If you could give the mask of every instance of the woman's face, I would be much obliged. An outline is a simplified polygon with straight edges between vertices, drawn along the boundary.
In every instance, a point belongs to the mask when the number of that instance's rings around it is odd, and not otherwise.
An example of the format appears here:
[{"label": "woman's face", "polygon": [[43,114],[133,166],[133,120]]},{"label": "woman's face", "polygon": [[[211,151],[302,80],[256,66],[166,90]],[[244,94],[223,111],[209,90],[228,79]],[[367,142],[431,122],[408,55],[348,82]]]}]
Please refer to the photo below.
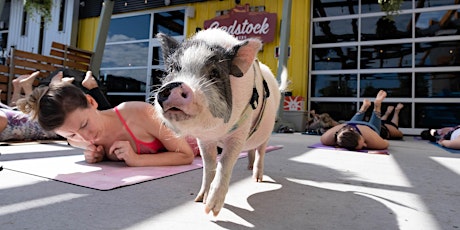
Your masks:
[{"label": "woman's face", "polygon": [[80,108],[68,114],[65,120],[63,125],[55,130],[56,133],[71,141],[82,142],[93,144],[97,143],[100,139],[102,135],[101,121],[100,120],[96,109],[92,107],[84,108],[85,109]]}]

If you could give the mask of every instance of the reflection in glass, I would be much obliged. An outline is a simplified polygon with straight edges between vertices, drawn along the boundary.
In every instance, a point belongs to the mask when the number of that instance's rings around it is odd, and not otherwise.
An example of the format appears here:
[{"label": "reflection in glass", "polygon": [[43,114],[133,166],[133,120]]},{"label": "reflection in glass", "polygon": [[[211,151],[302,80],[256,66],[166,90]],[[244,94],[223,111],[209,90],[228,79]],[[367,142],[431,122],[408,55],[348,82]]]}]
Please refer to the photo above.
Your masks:
[{"label": "reflection in glass", "polygon": [[144,66],[148,66],[147,60],[148,54],[148,42],[143,42],[141,43],[131,43],[111,45],[107,44],[105,47],[103,55],[101,67],[103,68],[116,67],[121,67]]},{"label": "reflection in glass", "polygon": [[313,3],[313,18],[327,17],[344,15],[357,14],[359,11],[358,7],[359,1],[357,0],[314,0]]},{"label": "reflection in glass", "polygon": [[457,0],[416,0],[416,8],[421,8],[434,7],[441,6],[452,5],[456,4]]},{"label": "reflection in glass", "polygon": [[415,67],[427,67],[450,66],[456,66],[460,65],[460,58],[458,53],[459,51],[460,42],[456,41],[447,41],[443,42],[434,42],[420,43],[416,44],[415,53]]},{"label": "reflection in glass", "polygon": [[379,90],[384,89],[387,93],[388,97],[401,97],[410,98],[412,95],[411,91],[412,87],[411,73],[377,73],[373,74],[360,74],[360,93],[361,97],[375,97]]},{"label": "reflection in glass", "polygon": [[[382,11],[379,2],[378,4],[378,0],[361,0],[361,13],[371,13],[380,12]],[[404,0],[400,8],[402,10],[407,9],[411,9],[412,7],[412,0]],[[397,17],[396,15],[395,19]]]},{"label": "reflection in glass", "polygon": [[342,20],[337,20],[325,21],[317,22],[313,23],[313,44],[327,43],[331,43],[349,41],[357,41],[358,38],[357,33],[357,19],[346,19]]},{"label": "reflection in glass", "polygon": [[162,49],[159,47],[153,47],[152,50],[152,65],[164,65],[163,55],[162,53]]},{"label": "reflection in glass", "polygon": [[177,10],[175,11],[170,11],[155,13],[154,16],[153,29],[152,33],[154,37],[159,32],[172,36],[175,36],[184,35],[184,28],[185,10]]},{"label": "reflection in glass", "polygon": [[459,125],[460,115],[460,104],[456,103],[445,103],[441,104],[425,103],[415,103],[415,128],[436,128],[449,127]]},{"label": "reflection in glass", "polygon": [[144,14],[146,15],[141,15],[128,17],[118,18],[111,19],[107,39],[107,43],[114,42],[126,41],[130,41],[144,39],[148,39],[149,37],[150,14]]},{"label": "reflection in glass", "polygon": [[312,54],[314,58],[312,65],[312,70],[330,70],[353,69],[357,69],[357,47],[355,46],[350,47],[342,47],[320,48],[316,48],[312,49]]},{"label": "reflection in glass", "polygon": [[427,73],[416,73],[415,90],[416,88],[415,97],[427,97],[431,98],[436,97],[460,98],[460,72],[436,72],[434,73],[431,72]]},{"label": "reflection in glass", "polygon": [[401,14],[392,20],[390,20],[384,17],[367,17],[361,19],[361,41],[377,40],[392,39],[411,38],[412,34],[412,28],[407,26],[411,23],[412,18],[411,14]]},{"label": "reflection in glass", "polygon": [[416,37],[426,37],[443,36],[456,35],[460,34],[459,30],[460,28],[460,20],[458,17],[459,13],[458,10],[443,10],[445,11],[424,12],[415,14],[417,15],[416,29]]},{"label": "reflection in glass", "polygon": [[328,113],[335,121],[343,120],[347,121],[351,119],[356,112],[357,110],[356,103],[350,102],[311,102],[311,110],[316,110],[314,111],[318,114],[323,113]]},{"label": "reflection in glass", "polygon": [[406,44],[377,45],[371,46],[362,46],[361,51],[361,69],[384,68],[397,68],[412,67],[412,44],[408,43]]},{"label": "reflection in glass", "polygon": [[103,80],[106,84],[107,90],[109,92],[145,92],[146,90],[147,69],[125,69],[115,70],[102,70],[101,73]]},{"label": "reflection in glass", "polygon": [[312,75],[311,82],[311,96],[314,97],[357,97],[357,87],[356,89],[357,81],[357,76],[354,74],[343,74],[338,75]]}]

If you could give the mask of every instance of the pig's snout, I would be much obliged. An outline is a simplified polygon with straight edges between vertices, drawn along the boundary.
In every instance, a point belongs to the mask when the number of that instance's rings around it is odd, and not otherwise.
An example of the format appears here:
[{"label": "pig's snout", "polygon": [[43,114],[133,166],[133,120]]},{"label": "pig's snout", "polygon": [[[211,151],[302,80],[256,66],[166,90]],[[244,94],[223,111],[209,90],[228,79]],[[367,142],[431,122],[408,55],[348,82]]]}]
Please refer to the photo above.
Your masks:
[{"label": "pig's snout", "polygon": [[192,100],[192,92],[191,88],[181,82],[173,82],[165,85],[161,87],[157,94],[157,100],[160,105],[164,111],[171,109],[171,108],[180,109],[185,105],[189,104]]}]

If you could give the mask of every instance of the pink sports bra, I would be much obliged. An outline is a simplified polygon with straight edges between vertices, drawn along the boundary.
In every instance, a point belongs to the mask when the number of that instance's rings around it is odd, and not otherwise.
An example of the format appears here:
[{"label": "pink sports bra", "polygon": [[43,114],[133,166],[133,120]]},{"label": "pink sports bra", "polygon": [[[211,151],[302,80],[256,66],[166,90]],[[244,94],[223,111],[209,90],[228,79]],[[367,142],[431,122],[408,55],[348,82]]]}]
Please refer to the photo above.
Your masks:
[{"label": "pink sports bra", "polygon": [[122,122],[124,126],[134,141],[136,145],[137,153],[140,154],[147,154],[156,153],[160,150],[164,149],[164,147],[160,140],[156,138],[151,142],[145,142],[138,139],[137,139],[128,126],[126,122],[123,118],[117,107],[114,108],[114,109],[121,122]]}]

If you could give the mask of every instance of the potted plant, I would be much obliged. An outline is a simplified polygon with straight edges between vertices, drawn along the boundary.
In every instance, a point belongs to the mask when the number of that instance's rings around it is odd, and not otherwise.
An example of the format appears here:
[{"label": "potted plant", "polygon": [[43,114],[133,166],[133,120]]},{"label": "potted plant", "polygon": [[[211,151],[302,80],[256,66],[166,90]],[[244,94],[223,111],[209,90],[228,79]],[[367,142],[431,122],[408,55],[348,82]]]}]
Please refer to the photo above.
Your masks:
[{"label": "potted plant", "polygon": [[399,15],[400,8],[403,2],[403,0],[378,0],[378,2],[381,8],[381,10],[385,12],[386,14],[386,18],[390,20],[394,20],[394,16],[397,15]]},{"label": "potted plant", "polygon": [[47,22],[51,21],[51,12],[53,1],[51,0],[24,0],[24,10],[31,14],[37,14],[42,17],[43,17],[44,21]]}]

